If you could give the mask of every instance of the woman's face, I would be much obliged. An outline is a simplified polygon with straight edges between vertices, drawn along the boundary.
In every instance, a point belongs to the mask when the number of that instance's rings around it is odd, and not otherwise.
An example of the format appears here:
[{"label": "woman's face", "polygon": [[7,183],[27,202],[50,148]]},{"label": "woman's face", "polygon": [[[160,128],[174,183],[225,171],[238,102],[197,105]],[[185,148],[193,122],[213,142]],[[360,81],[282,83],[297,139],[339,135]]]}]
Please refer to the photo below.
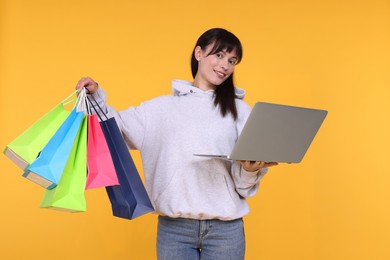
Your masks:
[{"label": "woman's face", "polygon": [[238,59],[235,50],[229,53],[223,50],[214,54],[209,55],[209,54],[213,47],[213,44],[209,44],[206,48],[202,50],[200,46],[197,46],[194,53],[195,57],[198,61],[198,70],[194,80],[194,86],[195,86],[203,90],[209,90],[213,89],[217,86],[224,82],[233,72]]}]

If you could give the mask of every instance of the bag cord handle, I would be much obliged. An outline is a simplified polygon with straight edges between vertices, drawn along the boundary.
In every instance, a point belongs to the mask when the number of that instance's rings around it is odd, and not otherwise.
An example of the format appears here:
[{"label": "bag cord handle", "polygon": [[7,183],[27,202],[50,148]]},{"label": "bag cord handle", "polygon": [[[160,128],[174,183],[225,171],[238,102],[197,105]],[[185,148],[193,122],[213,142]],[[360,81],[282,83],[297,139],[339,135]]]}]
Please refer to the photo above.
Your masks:
[{"label": "bag cord handle", "polygon": [[[86,97],[89,102],[91,106],[95,111],[100,120],[100,121],[104,121],[101,116],[97,110],[95,106],[97,106],[102,114],[103,114],[106,120],[108,120],[108,117],[107,116],[99,105],[97,101],[96,100],[93,95],[87,95],[87,97]],[[95,103],[96,104],[95,105],[93,104],[91,100],[88,98],[91,97]]]},{"label": "bag cord handle", "polygon": [[78,90],[75,91],[70,95],[64,99],[61,103],[65,106],[69,104],[75,100],[77,99],[77,97],[70,99],[72,96],[78,92]]}]

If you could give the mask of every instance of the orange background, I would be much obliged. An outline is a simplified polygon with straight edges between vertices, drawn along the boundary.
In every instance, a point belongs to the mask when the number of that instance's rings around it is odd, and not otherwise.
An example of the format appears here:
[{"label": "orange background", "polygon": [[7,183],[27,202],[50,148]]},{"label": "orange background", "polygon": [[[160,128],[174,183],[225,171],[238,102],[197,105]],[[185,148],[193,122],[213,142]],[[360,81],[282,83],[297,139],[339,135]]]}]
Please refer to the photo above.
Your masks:
[{"label": "orange background", "polygon": [[[331,260],[360,259],[390,260],[390,171],[388,161],[390,142],[390,2],[386,0],[326,0],[310,1],[306,0],[210,1],[147,0],[143,1],[105,0],[30,1],[24,0],[0,0],[0,128],[0,147],[4,147],[34,122],[72,92],[79,78],[83,76],[91,76],[101,84],[109,95],[108,101],[119,110],[151,98],[171,92],[171,79],[191,79],[189,63],[190,54],[199,35],[211,27],[223,27],[235,33],[242,41],[244,48],[243,62],[236,67],[236,83],[248,92],[246,100],[252,106],[257,100],[320,108],[329,110],[328,117],[301,164],[277,166],[263,180],[259,193],[250,200],[251,212],[245,219],[247,243],[247,259]],[[0,156],[1,209],[0,222],[0,259],[155,259],[156,216],[152,214],[130,221],[113,217],[108,199],[103,188],[86,191],[87,212],[73,214],[38,208],[44,192],[42,188],[21,177],[22,172],[6,156]],[[142,172],[139,154],[132,151],[140,172]]]}]

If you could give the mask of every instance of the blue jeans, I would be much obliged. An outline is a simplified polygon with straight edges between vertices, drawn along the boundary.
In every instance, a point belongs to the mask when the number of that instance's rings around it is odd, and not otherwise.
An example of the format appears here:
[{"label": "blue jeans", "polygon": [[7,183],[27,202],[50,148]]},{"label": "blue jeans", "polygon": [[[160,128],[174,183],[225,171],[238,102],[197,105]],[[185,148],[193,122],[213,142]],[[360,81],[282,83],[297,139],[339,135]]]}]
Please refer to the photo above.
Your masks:
[{"label": "blue jeans", "polygon": [[245,253],[245,239],[243,219],[240,219],[230,221],[214,220],[199,220],[179,218],[173,218],[158,216],[158,223],[157,246],[157,254],[158,260],[219,260],[243,260]]}]

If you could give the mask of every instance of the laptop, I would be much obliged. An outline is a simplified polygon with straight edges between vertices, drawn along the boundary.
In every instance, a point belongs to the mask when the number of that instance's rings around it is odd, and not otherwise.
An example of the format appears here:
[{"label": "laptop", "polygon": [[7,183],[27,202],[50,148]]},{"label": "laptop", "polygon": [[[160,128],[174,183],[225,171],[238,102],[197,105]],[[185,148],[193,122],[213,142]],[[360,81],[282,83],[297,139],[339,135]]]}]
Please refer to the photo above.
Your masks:
[{"label": "laptop", "polygon": [[257,102],[253,108],[235,145],[230,155],[194,154],[196,156],[234,160],[261,161],[267,162],[290,163],[300,163],[307,151],[324,120],[328,112],[324,110],[261,102]]}]

